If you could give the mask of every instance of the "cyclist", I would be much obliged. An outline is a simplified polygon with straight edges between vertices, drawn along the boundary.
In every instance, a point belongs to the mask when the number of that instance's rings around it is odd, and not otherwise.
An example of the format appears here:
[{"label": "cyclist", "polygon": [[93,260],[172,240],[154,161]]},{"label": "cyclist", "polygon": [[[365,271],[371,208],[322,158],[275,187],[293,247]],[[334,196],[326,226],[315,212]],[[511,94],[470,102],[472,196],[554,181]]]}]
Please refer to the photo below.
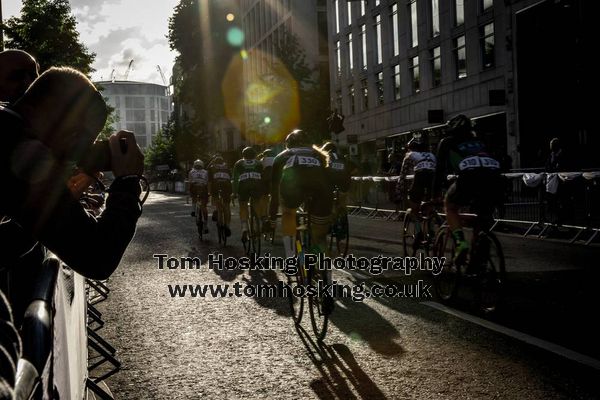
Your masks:
[{"label": "cyclist", "polygon": [[250,147],[245,147],[242,152],[242,159],[238,160],[234,166],[233,171],[233,192],[238,197],[240,218],[242,233],[242,241],[248,240],[248,229],[249,231],[248,220],[249,213],[248,206],[248,202],[251,197],[256,201],[255,205],[258,216],[262,221],[264,214],[264,207],[262,203],[264,200],[263,168],[262,163],[256,159],[256,152],[254,148]]},{"label": "cyclist", "polygon": [[476,135],[473,129],[471,120],[463,115],[458,115],[447,122],[446,135],[438,145],[437,164],[434,179],[433,192],[436,199],[441,198],[442,185],[447,181],[447,173],[456,174],[457,178],[449,187],[444,199],[447,221],[456,245],[454,261],[457,265],[464,264],[469,248],[469,244],[465,239],[459,215],[459,210],[461,206],[475,205],[478,212],[484,213],[483,218],[491,218],[494,206],[502,200],[504,184],[500,173],[500,163],[489,155],[483,142]]},{"label": "cyclist", "polygon": [[[212,197],[213,207],[218,208],[219,204],[218,196],[220,190],[224,217],[223,223],[226,236],[230,236],[231,232],[229,227],[231,218],[230,204],[232,191],[231,176],[230,168],[221,156],[217,155],[212,160],[208,167],[209,177],[209,183],[210,193]],[[213,213],[213,220],[215,219]]]},{"label": "cyclist", "polygon": [[[415,246],[418,246],[418,239],[421,232],[421,225],[419,219],[417,218],[422,201],[430,199],[433,182],[436,166],[436,158],[428,149],[427,141],[421,136],[411,138],[407,145],[408,151],[404,157],[396,187],[396,194],[408,193],[409,210],[415,221]],[[413,174],[413,178],[410,184],[410,188],[407,188],[409,181],[406,177]]]},{"label": "cyclist", "polygon": [[317,251],[323,252],[326,247],[326,237],[330,224],[330,216],[332,208],[332,189],[326,174],[327,155],[314,147],[307,133],[301,130],[294,130],[285,139],[286,149],[275,157],[273,168],[270,210],[271,219],[275,221],[280,199],[282,204],[282,231],[285,253],[286,257],[295,257],[296,209],[307,199],[311,199],[310,203],[306,204],[310,212],[311,230],[312,239]]},{"label": "cyclist", "polygon": [[336,205],[337,209],[333,211],[336,214],[346,212],[347,194],[348,193],[351,181],[351,167],[344,158],[338,155],[337,148],[335,144],[331,142],[326,142],[321,148],[322,151],[328,154],[327,172],[331,183],[333,187],[337,187],[338,191],[338,201]]},{"label": "cyclist", "polygon": [[[208,217],[207,216],[208,191],[207,187],[208,183],[208,173],[206,169],[204,169],[204,164],[202,160],[198,159],[194,161],[193,166],[188,175],[190,196],[192,197],[192,210],[191,215],[195,217],[196,203],[199,198],[201,202],[201,208],[203,216],[203,220],[206,222]],[[209,233],[205,224],[205,226],[204,233]]]},{"label": "cyclist", "polygon": [[[271,190],[271,184],[273,164],[275,156],[274,150],[267,148],[257,157],[261,162],[263,167],[263,171],[262,178],[263,176],[264,193],[263,200],[260,202],[263,208],[262,215],[267,217],[268,213],[269,198]],[[267,232],[272,230],[274,228],[269,221],[265,219],[263,226],[263,232]]]}]

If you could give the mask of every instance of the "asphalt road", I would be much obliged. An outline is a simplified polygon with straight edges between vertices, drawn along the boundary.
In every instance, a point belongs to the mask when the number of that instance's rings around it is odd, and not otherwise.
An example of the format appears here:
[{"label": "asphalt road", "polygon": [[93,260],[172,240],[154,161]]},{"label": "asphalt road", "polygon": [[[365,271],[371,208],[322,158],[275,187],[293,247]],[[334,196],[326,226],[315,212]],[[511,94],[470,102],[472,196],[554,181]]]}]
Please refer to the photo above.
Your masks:
[{"label": "asphalt road", "polygon": [[[211,252],[238,257],[242,255],[237,216],[233,217],[231,246],[219,248],[213,226],[207,242],[199,242],[185,197],[152,192],[146,205],[135,236],[120,266],[109,282],[110,298],[99,306],[107,325],[99,332],[117,348],[124,368],[107,382],[117,399],[284,398],[346,399],[541,399],[600,398],[600,390],[595,379],[598,372],[423,305],[414,299],[371,299],[359,302],[344,299],[337,302],[328,334],[323,345],[315,344],[307,313],[301,329],[295,329],[289,315],[287,299],[239,297],[212,298],[172,297],[169,292],[169,284],[254,284],[284,280],[283,273],[239,271],[216,272],[203,266],[199,269],[159,269],[155,254],[167,254],[176,258],[190,256],[205,260]],[[380,241],[357,240],[357,255],[395,254],[397,249]],[[376,281],[394,281],[393,275],[378,278],[335,271],[333,278],[344,284],[371,284]],[[351,230],[364,233],[361,222],[353,220]],[[282,254],[278,245],[271,249],[274,254]]]}]

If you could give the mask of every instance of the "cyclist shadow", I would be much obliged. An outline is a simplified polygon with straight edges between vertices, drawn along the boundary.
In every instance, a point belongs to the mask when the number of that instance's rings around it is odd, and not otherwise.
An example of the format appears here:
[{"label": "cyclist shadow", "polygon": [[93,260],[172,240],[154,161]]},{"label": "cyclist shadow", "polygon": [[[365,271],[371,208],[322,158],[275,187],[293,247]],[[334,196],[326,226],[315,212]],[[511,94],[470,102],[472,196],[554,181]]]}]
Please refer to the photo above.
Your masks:
[{"label": "cyclist shadow", "polygon": [[350,298],[338,298],[336,302],[336,307],[330,317],[330,321],[340,330],[353,339],[366,342],[374,351],[385,356],[397,356],[403,354],[404,350],[401,345],[396,342],[400,335],[397,329],[374,309],[361,302],[354,301]]},{"label": "cyclist shadow", "polygon": [[[266,285],[273,286],[277,285],[280,280],[280,278],[274,270],[250,270],[247,277],[245,274],[242,278],[244,282],[255,287],[259,285]],[[286,299],[273,296],[263,295],[265,296],[253,296],[253,298],[259,306],[272,309],[279,315],[289,316],[289,306]]]},{"label": "cyclist shadow", "polygon": [[365,372],[361,367],[348,347],[342,344],[327,345],[323,343],[316,343],[305,329],[301,326],[296,326],[297,332],[305,347],[312,362],[321,374],[322,378],[314,380],[310,383],[310,387],[320,399],[349,398],[357,398],[357,392],[360,399],[386,399],[385,395],[377,385]]}]

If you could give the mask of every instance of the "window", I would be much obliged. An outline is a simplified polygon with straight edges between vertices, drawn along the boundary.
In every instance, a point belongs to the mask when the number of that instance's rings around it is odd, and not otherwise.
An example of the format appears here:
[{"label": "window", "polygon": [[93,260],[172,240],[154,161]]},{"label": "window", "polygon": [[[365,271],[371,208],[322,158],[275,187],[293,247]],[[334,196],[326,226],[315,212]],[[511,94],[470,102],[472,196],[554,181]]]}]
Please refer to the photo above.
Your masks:
[{"label": "window", "polygon": [[147,145],[147,137],[145,136],[141,136],[135,135],[135,138],[137,143],[141,148],[145,148]]},{"label": "window", "polygon": [[339,20],[339,0],[334,0],[335,16],[335,23],[336,33],[339,33],[340,29],[338,28],[340,27]]},{"label": "window", "polygon": [[391,8],[392,29],[393,41],[393,55],[396,56],[399,54],[399,37],[398,14],[398,8],[397,4],[393,4]]},{"label": "window", "polygon": [[336,67],[335,65],[336,71],[336,75],[339,77],[341,74],[341,54],[340,41],[336,41],[335,45],[336,59]]},{"label": "window", "polygon": [[362,24],[364,25],[361,25],[360,37],[361,45],[361,57],[362,69],[365,70],[367,69],[367,50],[366,29],[366,25]]},{"label": "window", "polygon": [[369,106],[368,95],[368,83],[366,79],[361,80],[362,108],[363,112],[364,111],[368,110]]},{"label": "window", "polygon": [[394,69],[394,73],[393,77],[394,81],[394,97],[396,100],[400,99],[401,95],[401,91],[400,90],[401,88],[400,83],[401,85],[400,74],[400,66],[395,64]]},{"label": "window", "polygon": [[364,16],[366,12],[365,8],[365,4],[366,0],[361,0],[360,3],[360,15],[363,16]]},{"label": "window", "polygon": [[140,121],[145,121],[146,119],[145,110],[126,110],[126,120],[129,121],[133,122]]},{"label": "window", "polygon": [[412,47],[414,47],[418,46],[418,23],[417,4],[416,0],[412,0],[410,4],[411,27],[411,39]]},{"label": "window", "polygon": [[354,88],[353,86],[349,86],[348,90],[349,96],[349,114],[354,114],[355,112],[355,97]]},{"label": "window", "polygon": [[375,0],[375,6],[379,6],[380,4],[380,0]]},{"label": "window", "polygon": [[383,72],[380,72],[375,75],[375,81],[377,93],[377,104],[381,106],[384,102],[384,89],[383,76]]},{"label": "window", "polygon": [[414,93],[418,93],[420,90],[420,79],[419,64],[419,60],[418,56],[411,58],[410,63],[411,74],[413,86],[413,89]]},{"label": "window", "polygon": [[353,52],[352,39],[352,35],[351,33],[347,35],[348,50],[349,62],[349,69],[348,71],[350,75],[352,73],[354,68],[353,59]]},{"label": "window", "polygon": [[482,67],[485,69],[493,67],[495,62],[494,55],[494,24],[490,23],[483,26],[480,30],[480,40],[482,59]]},{"label": "window", "polygon": [[437,37],[440,33],[440,26],[439,5],[439,0],[431,0],[431,13],[432,21],[431,19],[432,25],[432,37]]},{"label": "window", "polygon": [[481,0],[481,10],[484,11],[493,6],[493,0]]},{"label": "window", "polygon": [[464,0],[455,0],[455,25],[458,26],[463,24],[464,22]]},{"label": "window", "polygon": [[348,25],[349,27],[352,23],[352,4],[351,2],[347,2],[347,19]]},{"label": "window", "polygon": [[457,79],[461,79],[467,77],[466,62],[466,53],[465,40],[465,36],[461,36],[456,38],[454,43],[455,47],[454,51],[455,53],[456,69],[456,73]]},{"label": "window", "polygon": [[433,87],[438,87],[441,83],[441,54],[440,47],[436,47],[432,49],[431,54],[432,76]]},{"label": "window", "polygon": [[377,64],[381,64],[383,56],[382,51],[382,47],[381,26],[381,16],[377,15],[375,18],[376,43],[376,56]]},{"label": "window", "polygon": [[145,98],[143,97],[125,97],[125,107],[128,108],[136,108],[141,109],[145,108]]}]

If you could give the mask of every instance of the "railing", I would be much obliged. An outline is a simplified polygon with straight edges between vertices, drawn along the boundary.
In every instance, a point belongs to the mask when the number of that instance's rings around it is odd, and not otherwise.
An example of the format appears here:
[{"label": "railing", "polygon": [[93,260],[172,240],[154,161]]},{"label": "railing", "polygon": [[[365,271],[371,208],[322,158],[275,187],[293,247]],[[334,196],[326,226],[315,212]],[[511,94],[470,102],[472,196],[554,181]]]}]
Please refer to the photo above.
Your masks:
[{"label": "railing", "polygon": [[[98,399],[113,400],[112,395],[102,381],[120,369],[120,363],[115,356],[116,350],[99,335],[97,331],[104,326],[100,312],[93,306],[108,297],[109,290],[105,282],[88,280],[71,270],[53,255],[49,255],[44,261],[34,290],[24,315],[21,332],[22,346],[22,355],[18,363],[15,384],[15,398],[18,400],[50,398],[73,399],[88,399],[88,388]],[[108,361],[113,366],[96,377],[90,377],[89,373]],[[88,366],[88,345],[93,358],[93,364]]]},{"label": "railing", "polygon": [[[505,225],[520,225],[525,236],[535,234],[540,237],[546,237],[553,228],[565,228],[571,242],[582,241],[586,244],[590,244],[598,237],[600,230],[600,171],[589,171],[550,173],[531,171],[514,171],[505,174],[506,184],[502,205],[498,208],[495,216],[496,222]],[[357,176],[352,178],[352,184],[349,197],[350,213],[374,218],[397,219],[403,214],[408,206],[405,202],[394,203],[393,196],[398,176]]]}]

